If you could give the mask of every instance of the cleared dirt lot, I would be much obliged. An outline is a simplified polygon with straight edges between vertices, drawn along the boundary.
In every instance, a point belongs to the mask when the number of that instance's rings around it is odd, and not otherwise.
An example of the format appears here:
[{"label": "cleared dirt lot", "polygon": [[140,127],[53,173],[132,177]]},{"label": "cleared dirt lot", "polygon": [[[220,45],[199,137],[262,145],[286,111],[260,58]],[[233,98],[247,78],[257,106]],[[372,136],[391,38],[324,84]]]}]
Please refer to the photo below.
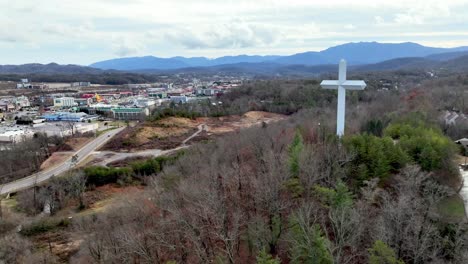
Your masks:
[{"label": "cleared dirt lot", "polygon": [[205,131],[194,138],[192,142],[203,140],[207,140],[218,135],[237,131],[241,129],[265,123],[275,122],[286,118],[285,115],[253,111],[255,112],[249,112],[241,116],[236,115],[216,118],[211,117],[207,118],[198,118],[194,120],[186,118],[170,117],[154,122],[146,122],[135,127],[129,127],[123,131],[101,149],[104,150],[131,152],[148,149],[160,149],[165,150],[174,148],[180,145],[184,140],[197,131],[199,125],[205,124]]},{"label": "cleared dirt lot", "polygon": [[208,135],[215,134],[220,134],[232,132],[237,131],[243,128],[247,128],[256,125],[261,125],[262,122],[269,123],[278,121],[286,118],[286,116],[272,113],[255,111],[251,111],[241,116],[230,116],[215,118],[203,118],[197,119],[198,122],[206,124],[208,127],[207,129]]}]

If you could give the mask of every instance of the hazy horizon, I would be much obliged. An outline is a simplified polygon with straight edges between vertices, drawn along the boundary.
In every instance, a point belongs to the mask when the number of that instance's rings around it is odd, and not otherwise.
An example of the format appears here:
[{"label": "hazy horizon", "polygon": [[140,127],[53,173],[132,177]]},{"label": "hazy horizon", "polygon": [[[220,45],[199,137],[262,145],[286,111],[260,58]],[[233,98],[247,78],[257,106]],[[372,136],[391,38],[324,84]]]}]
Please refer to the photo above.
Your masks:
[{"label": "hazy horizon", "polygon": [[107,0],[85,0],[77,2],[53,0],[43,0],[40,5],[25,0],[11,1],[0,0],[0,24],[0,64],[50,63],[87,65],[99,61],[121,57],[152,56],[167,58],[176,56],[213,58],[225,56],[245,55],[288,55],[308,51],[319,51],[334,46],[350,42],[373,42],[390,43],[413,42],[426,46],[448,48],[468,45],[465,18],[468,14],[468,0],[459,0],[444,2],[434,0],[409,2],[400,0],[390,2],[365,0],[359,1],[331,0],[319,3],[305,0],[293,0],[285,2],[277,0],[239,1],[224,1],[204,0],[200,1],[176,0],[170,2]]},{"label": "hazy horizon", "polygon": [[[136,56],[128,56],[122,57],[116,56],[109,58],[103,59],[102,61],[117,59],[124,58],[136,58],[149,57],[153,56],[154,57],[166,59],[178,57],[194,58],[199,57],[204,57],[208,59],[213,60],[222,57],[233,56],[231,57],[240,56],[288,56],[303,52],[319,52],[335,46],[331,46],[324,49],[318,50],[306,50],[293,53],[281,54],[247,54],[243,53],[239,54],[228,54],[214,57],[200,56],[195,55],[193,56],[183,56],[179,55],[173,56],[159,56],[151,54]],[[93,63],[98,62],[98,60],[88,64],[70,63],[59,63],[55,61],[51,61],[49,62],[29,62],[14,64],[0,64],[1,65],[19,65],[39,63],[40,64],[46,64],[55,63],[63,65],[71,65],[88,66]],[[387,42],[377,42],[383,44],[394,44],[405,43],[403,42],[397,42],[393,43]],[[452,47],[433,47],[436,48],[450,48],[463,47],[461,46],[456,46]],[[347,44],[346,42],[342,44]],[[418,42],[414,44],[419,44]],[[358,42],[353,42],[356,43]]]}]

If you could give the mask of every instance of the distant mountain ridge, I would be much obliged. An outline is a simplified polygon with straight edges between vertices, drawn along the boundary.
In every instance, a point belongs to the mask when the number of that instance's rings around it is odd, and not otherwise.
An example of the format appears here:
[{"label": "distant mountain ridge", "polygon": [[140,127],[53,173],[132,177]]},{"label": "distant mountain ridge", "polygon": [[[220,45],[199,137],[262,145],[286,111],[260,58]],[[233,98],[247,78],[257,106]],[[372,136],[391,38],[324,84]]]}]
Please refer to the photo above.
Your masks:
[{"label": "distant mountain ridge", "polygon": [[[418,44],[409,42],[396,44],[390,43],[364,42],[357,43],[349,43],[329,48],[319,52],[308,52],[300,53],[288,56],[280,56],[276,55],[264,56],[251,55],[226,56],[214,59],[210,59],[203,57],[184,58],[186,57],[159,58],[152,56],[125,58],[113,59],[94,63],[89,66],[92,67],[106,70],[110,69],[126,71],[145,70],[169,70],[196,67],[208,67],[231,64],[246,63],[272,63],[286,65],[303,65],[312,66],[328,64],[335,64],[342,58],[347,59],[350,64],[357,65],[371,64],[399,58],[410,57],[419,57],[434,56],[434,60],[452,59],[462,55],[464,52],[468,52],[468,47],[448,48],[440,48],[428,47]],[[446,58],[437,54],[450,53]]]},{"label": "distant mountain ridge", "polygon": [[[209,61],[205,58],[189,58],[177,57],[172,60],[161,60],[166,64],[166,69],[151,69],[153,58],[147,57],[146,69],[116,70],[103,70],[89,67],[74,65],[59,65],[55,63],[47,64],[0,65],[0,74],[14,74],[27,76],[29,74],[44,74],[52,77],[57,74],[74,75],[102,76],[119,75],[130,77],[140,74],[175,74],[179,73],[188,74],[237,74],[255,76],[316,76],[320,74],[336,72],[339,59],[335,58],[328,63],[316,65],[298,64],[296,60],[299,55],[284,57],[273,56],[267,57],[258,56],[236,57],[225,57]],[[350,63],[349,70],[355,72],[396,71],[402,70],[407,71],[434,71],[466,72],[468,68],[468,50],[464,52],[462,47],[454,51],[434,54],[423,57],[411,56],[364,64]],[[205,66],[209,64],[228,62],[221,65]],[[249,62],[228,63],[248,59]],[[312,57],[316,55],[308,52],[307,56]],[[418,54],[424,54],[431,51],[427,50]],[[136,60],[133,58],[127,58],[126,61]],[[189,66],[198,65],[202,62],[204,66]],[[284,62],[285,58],[289,58],[289,62]],[[266,60],[268,61],[255,62],[259,60]]]},{"label": "distant mountain ridge", "polygon": [[186,68],[189,67],[206,67],[229,64],[244,63],[250,63],[271,62],[281,57],[279,56],[256,56],[241,55],[237,56],[226,56],[214,59],[210,59],[203,57],[197,57],[187,58],[183,57],[161,58],[150,56],[115,59],[94,63],[89,66],[92,67],[101,69],[128,70],[155,69],[165,70]]},{"label": "distant mountain ridge", "polygon": [[83,66],[75,65],[60,65],[56,63],[42,64],[34,63],[29,64],[17,65],[0,65],[0,73],[5,74],[33,74],[38,73],[45,74],[49,73],[53,74],[57,73],[68,74],[99,74],[104,72],[103,70],[95,68]]},{"label": "distant mountain ridge", "polygon": [[[244,63],[228,64],[205,67],[190,67],[181,69],[163,70],[150,69],[142,70],[138,70],[139,73],[154,73],[175,74],[179,73],[190,74],[205,74],[209,73],[214,74],[246,74],[260,76],[286,76],[309,77],[314,77],[321,74],[328,73],[336,73],[337,69],[337,63],[316,65],[282,64],[271,62],[261,62],[259,63]],[[447,71],[459,73],[464,72],[468,70],[468,52],[466,53],[458,53],[459,56],[452,59],[453,55],[447,56],[438,56],[439,60],[429,59],[433,56],[425,57],[409,57],[393,59],[372,64],[358,65],[349,65],[349,72],[368,72],[391,71],[433,71],[437,72],[442,71]]]}]

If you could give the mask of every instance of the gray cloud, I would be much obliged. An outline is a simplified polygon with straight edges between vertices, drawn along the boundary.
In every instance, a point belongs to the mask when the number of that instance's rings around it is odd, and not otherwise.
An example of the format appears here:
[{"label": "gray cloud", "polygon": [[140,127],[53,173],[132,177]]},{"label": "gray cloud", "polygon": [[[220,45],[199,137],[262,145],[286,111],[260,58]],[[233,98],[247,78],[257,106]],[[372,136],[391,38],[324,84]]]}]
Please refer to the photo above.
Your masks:
[{"label": "gray cloud", "polygon": [[132,40],[125,38],[122,38],[112,41],[112,50],[114,54],[120,57],[123,57],[135,55],[139,53],[143,48],[141,44]]},{"label": "gray cloud", "polygon": [[214,48],[218,49],[227,48],[238,48],[259,47],[272,45],[278,41],[280,33],[273,28],[247,23],[240,21],[233,21],[232,23],[213,26],[199,33],[189,29],[181,29],[166,33],[166,37],[171,41],[190,49],[197,49]]},{"label": "gray cloud", "polygon": [[118,45],[118,46],[114,48],[114,54],[115,54],[120,57],[124,57],[134,55],[138,53],[138,49],[136,48],[123,45]]},{"label": "gray cloud", "polygon": [[28,31],[29,30],[20,30],[12,23],[4,22],[0,21],[1,26],[0,27],[0,42],[14,43],[30,41],[31,39],[30,35]]},{"label": "gray cloud", "polygon": [[[5,63],[25,63],[36,57],[45,62],[51,61],[86,64],[98,59],[105,59],[117,56],[154,55],[165,57],[176,56],[207,56],[211,57],[240,54],[291,54],[299,52],[322,49],[345,42],[370,40],[392,42],[412,41],[431,46],[466,46],[466,18],[468,14],[468,0],[411,0],[376,1],[372,0],[332,0],[322,1],[300,0],[231,0],[227,1],[211,0],[181,0],[162,1],[146,0],[127,1],[123,0],[82,0],[73,2],[60,0],[44,0],[39,3],[29,0],[0,0],[0,56]],[[75,52],[79,47],[84,47],[78,57]]]}]

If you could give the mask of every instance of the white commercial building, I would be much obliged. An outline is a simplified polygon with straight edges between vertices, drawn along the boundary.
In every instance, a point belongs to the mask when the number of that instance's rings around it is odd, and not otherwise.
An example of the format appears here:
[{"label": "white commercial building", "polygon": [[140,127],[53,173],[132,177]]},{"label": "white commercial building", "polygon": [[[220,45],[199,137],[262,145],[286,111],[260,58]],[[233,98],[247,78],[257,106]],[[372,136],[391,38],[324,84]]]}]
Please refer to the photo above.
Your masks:
[{"label": "white commercial building", "polygon": [[217,94],[217,93],[221,91],[217,89],[197,89],[195,93],[197,94],[195,95],[202,96],[213,96]]},{"label": "white commercial building", "polygon": [[187,103],[189,99],[187,96],[170,96],[170,100],[175,103],[177,104],[182,103]]},{"label": "white commercial building", "polygon": [[97,131],[99,124],[97,123],[90,123],[68,122],[58,122],[54,123],[45,123],[34,126],[34,131],[37,132],[46,134],[48,136],[56,136],[63,137],[78,134],[88,133]]},{"label": "white commercial building", "polygon": [[0,142],[5,143],[17,143],[22,141],[28,138],[30,138],[35,134],[29,128],[21,126],[10,126],[8,127],[0,127]]},{"label": "white commercial building", "polygon": [[54,98],[54,107],[71,107],[76,105],[75,102],[75,98],[71,97],[63,97],[59,98]]},{"label": "white commercial building", "polygon": [[134,106],[142,108],[149,107],[156,105],[157,102],[155,100],[144,98],[138,98],[134,100]]},{"label": "white commercial building", "polygon": [[89,87],[91,86],[91,82],[73,82],[69,85],[72,87]]},{"label": "white commercial building", "polygon": [[17,83],[16,88],[19,89],[23,89],[32,88],[32,84],[30,83],[28,79],[21,79],[19,83]]},{"label": "white commercial building", "polygon": [[15,105],[19,108],[26,107],[30,107],[31,105],[29,100],[28,97],[24,96],[20,96],[15,98]]}]

